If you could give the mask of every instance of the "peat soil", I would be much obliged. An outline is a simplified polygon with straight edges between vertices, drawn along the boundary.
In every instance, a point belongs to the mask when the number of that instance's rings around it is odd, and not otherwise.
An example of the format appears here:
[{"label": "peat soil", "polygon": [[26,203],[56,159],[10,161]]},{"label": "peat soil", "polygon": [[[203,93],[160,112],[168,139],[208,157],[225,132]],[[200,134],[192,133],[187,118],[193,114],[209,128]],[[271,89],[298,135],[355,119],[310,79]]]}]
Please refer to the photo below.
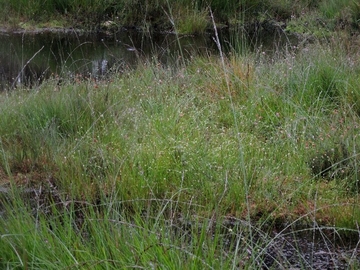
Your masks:
[{"label": "peat soil", "polygon": [[[360,232],[344,235],[338,228],[324,227],[313,224],[299,226],[283,224],[274,228],[264,230],[260,229],[246,221],[230,217],[224,218],[218,225],[216,221],[200,219],[202,221],[182,218],[181,213],[175,218],[170,218],[166,221],[174,237],[182,237],[191,244],[193,233],[204,228],[203,223],[207,224],[208,236],[213,237],[215,229],[220,237],[220,248],[225,252],[239,252],[238,268],[242,269],[244,265],[248,265],[247,260],[251,260],[258,269],[341,269],[353,269],[360,266]],[[65,200],[49,178],[47,187],[31,188],[25,188],[20,191],[16,191],[16,196],[9,185],[0,186],[0,218],[6,219],[10,207],[5,207],[14,203],[13,197],[23,198],[24,206],[32,212],[37,217],[40,212],[50,217],[55,205],[60,212],[70,208],[79,210],[75,227],[79,228],[84,217],[83,213],[91,203],[79,201]],[[101,210],[101,203],[93,201],[92,206],[98,205]]]}]

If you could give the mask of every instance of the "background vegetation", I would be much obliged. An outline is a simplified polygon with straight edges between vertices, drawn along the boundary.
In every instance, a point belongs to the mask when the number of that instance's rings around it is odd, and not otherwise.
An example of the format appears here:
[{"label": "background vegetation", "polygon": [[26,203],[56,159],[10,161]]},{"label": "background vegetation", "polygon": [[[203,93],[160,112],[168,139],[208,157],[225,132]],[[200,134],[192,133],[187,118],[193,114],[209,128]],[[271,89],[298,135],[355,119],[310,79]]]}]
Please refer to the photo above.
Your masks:
[{"label": "background vegetation", "polygon": [[294,30],[302,32],[313,31],[320,27],[331,29],[338,27],[359,27],[360,13],[360,5],[355,1],[350,0],[334,1],[324,1],[302,0],[298,1],[288,0],[264,1],[232,0],[225,1],[213,0],[209,1],[199,0],[183,0],[179,1],[167,0],[132,1],[124,0],[120,1],[108,0],[50,0],[46,1],[34,0],[30,1],[20,0],[9,1],[0,0],[1,23],[11,28],[52,27],[75,27],[90,30],[108,29],[118,30],[125,26],[134,26],[147,31],[176,31],[180,33],[199,33],[212,26],[209,10],[212,10],[219,26],[223,25],[232,26],[242,23],[265,23],[272,20],[290,23],[289,30]]}]

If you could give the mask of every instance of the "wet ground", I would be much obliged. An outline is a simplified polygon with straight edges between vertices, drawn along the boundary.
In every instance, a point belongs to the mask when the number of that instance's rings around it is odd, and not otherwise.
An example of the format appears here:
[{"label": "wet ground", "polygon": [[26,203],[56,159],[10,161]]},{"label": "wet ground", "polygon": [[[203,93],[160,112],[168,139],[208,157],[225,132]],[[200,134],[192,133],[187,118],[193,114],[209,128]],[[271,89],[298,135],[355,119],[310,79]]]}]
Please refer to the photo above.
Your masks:
[{"label": "wet ground", "polygon": [[281,235],[275,235],[275,240],[270,243],[264,255],[263,269],[268,269],[348,269],[351,267],[360,267],[360,250],[358,246],[359,242],[355,245],[350,243],[337,240],[335,242],[328,238],[324,232],[321,231],[328,229],[319,228],[315,229],[311,228],[312,229],[307,229],[307,233],[302,232],[290,231]]},{"label": "wet ground", "polygon": [[[238,251],[240,259],[238,265],[240,269],[247,264],[246,260],[251,260],[253,266],[257,269],[316,269],[320,270],[329,269],[358,269],[360,266],[360,230],[346,234],[338,228],[317,226],[317,224],[313,224],[297,226],[295,223],[281,228],[269,228],[264,230],[245,221],[233,218],[229,218],[222,222],[222,236],[224,245],[223,249],[229,252],[234,252]],[[182,234],[189,230],[189,221],[187,224]],[[248,255],[244,256],[244,251]]]},{"label": "wet ground", "polygon": [[[233,218],[227,218],[220,224],[220,232],[223,244],[221,248],[226,252],[239,252],[239,261],[238,266],[240,270],[250,259],[256,269],[317,269],[321,270],[328,269],[358,269],[360,266],[360,230],[345,234],[337,228],[319,226],[315,223],[308,226],[297,227],[295,223],[281,228],[273,228],[265,230],[260,229],[256,226],[250,225],[246,221]],[[32,210],[35,216],[39,210],[46,214],[50,214],[52,207],[50,207],[49,200],[57,205],[60,209],[68,207],[69,202],[62,201],[55,186],[51,185],[51,179],[45,188],[41,187],[36,189],[32,188],[27,188],[22,190],[20,195]],[[180,217],[174,220],[169,221],[175,235],[186,236],[191,243],[191,231],[193,234],[195,225],[200,230],[203,228],[202,223],[195,220],[189,221]],[[0,189],[0,217],[6,218],[6,211],[4,207],[4,202],[10,202],[10,198],[13,196],[10,186],[2,186]],[[215,223],[208,220],[201,220],[209,224],[213,224],[213,228],[209,227],[209,235],[211,236]],[[70,202],[71,203],[76,203],[78,208],[86,207],[86,203],[82,202]]]}]

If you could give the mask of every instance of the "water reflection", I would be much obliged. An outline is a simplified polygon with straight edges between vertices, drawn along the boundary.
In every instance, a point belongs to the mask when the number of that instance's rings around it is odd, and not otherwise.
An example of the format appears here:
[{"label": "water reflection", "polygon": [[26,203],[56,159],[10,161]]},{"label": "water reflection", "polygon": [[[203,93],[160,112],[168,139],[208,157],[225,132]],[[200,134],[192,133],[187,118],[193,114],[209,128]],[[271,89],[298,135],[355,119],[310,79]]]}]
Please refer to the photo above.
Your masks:
[{"label": "water reflection", "polygon": [[[80,34],[76,32],[67,31],[55,33],[44,32],[36,33],[0,33],[0,91],[10,89],[24,85],[30,87],[37,85],[50,76],[73,78],[78,76],[96,79],[102,78],[107,75],[109,71],[120,72],[125,69],[134,67],[141,61],[150,61],[169,66],[173,66],[181,60],[181,64],[193,55],[218,53],[213,34],[205,34],[201,36],[184,36],[178,37],[173,34],[163,35],[149,35],[137,32],[120,32],[110,36],[103,34]],[[252,36],[244,34],[223,32],[220,33],[220,42],[224,51],[237,51],[235,52],[263,50],[270,51],[270,55],[280,50],[291,41],[282,31],[272,33],[266,32],[256,33]]]},{"label": "water reflection", "polygon": [[177,39],[175,35],[156,35],[150,36],[136,32],[121,32],[111,36],[100,34],[81,34],[75,33],[48,33],[28,34],[24,33],[14,34],[0,34],[0,90],[10,89],[20,85],[31,86],[35,85],[52,75],[63,77],[73,77],[78,76],[89,77],[97,79],[106,76],[110,70],[118,71],[136,66],[140,61],[147,60],[155,61],[165,65],[172,65],[178,60],[180,55],[185,58],[195,54],[206,53],[213,45],[209,36],[190,36]]}]

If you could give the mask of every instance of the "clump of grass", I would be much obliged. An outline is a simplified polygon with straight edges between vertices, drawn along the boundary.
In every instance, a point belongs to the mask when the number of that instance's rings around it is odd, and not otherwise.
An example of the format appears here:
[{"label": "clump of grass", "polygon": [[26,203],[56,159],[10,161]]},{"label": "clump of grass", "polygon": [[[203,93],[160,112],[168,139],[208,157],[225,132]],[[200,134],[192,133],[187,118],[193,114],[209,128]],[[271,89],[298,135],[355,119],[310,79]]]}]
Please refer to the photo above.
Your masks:
[{"label": "clump of grass", "polygon": [[[265,55],[240,57],[233,56],[225,60],[225,70],[219,67],[218,59],[195,59],[190,65],[173,72],[155,65],[143,66],[121,77],[115,77],[106,84],[94,85],[91,80],[71,84],[66,82],[59,87],[50,80],[32,92],[18,91],[3,97],[1,125],[2,150],[3,154],[2,167],[10,176],[21,174],[35,182],[48,175],[58,180],[56,185],[65,192],[79,199],[99,200],[116,188],[120,200],[131,200],[136,197],[145,198],[163,198],[178,191],[179,187],[188,191],[182,193],[182,201],[190,200],[199,205],[206,205],[204,212],[211,213],[226,186],[227,191],[220,206],[222,210],[236,216],[242,216],[249,211],[244,209],[246,193],[243,184],[244,177],[248,181],[253,204],[252,215],[256,216],[262,207],[266,207],[268,214],[280,215],[284,209],[276,201],[285,197],[300,204],[311,188],[313,177],[309,161],[316,155],[334,147],[334,143],[345,142],[350,155],[342,155],[330,163],[356,162],[356,152],[352,153],[349,149],[357,149],[358,141],[351,139],[358,125],[358,119],[348,102],[352,100],[352,93],[343,89],[347,87],[358,91],[352,80],[353,72],[342,55],[313,46],[301,52],[291,52],[269,62]],[[341,59],[345,62],[340,66],[335,66],[332,59]],[[146,208],[146,202],[140,202],[133,208],[140,209]],[[262,201],[263,194],[256,190],[266,190],[266,206]],[[356,171],[348,170],[352,176]]]},{"label": "clump of grass", "polygon": [[206,28],[208,28],[208,12],[205,10],[201,12],[200,12],[195,9],[193,10],[189,10],[184,13],[186,14],[181,14],[181,11],[180,13],[175,20],[178,21],[174,24],[176,25],[176,30],[180,34],[193,34],[193,33],[197,34],[205,32]]},{"label": "clump of grass", "polygon": [[321,1],[315,4],[315,7],[309,9],[300,7],[301,13],[293,13],[291,19],[287,24],[287,30],[291,32],[301,33],[310,36],[318,38],[331,38],[334,30],[338,30],[346,32],[354,32],[354,30],[358,28],[359,16],[359,8],[357,2],[345,0],[343,1]]},{"label": "clump of grass", "polygon": [[[211,269],[244,267],[249,268],[261,268],[302,266],[307,267],[318,261],[305,258],[302,249],[308,249],[308,244],[303,246],[301,235],[304,231],[295,229],[289,234],[286,228],[275,235],[268,235],[266,231],[254,227],[254,237],[249,237],[248,224],[241,219],[217,218],[216,221],[199,216],[194,220],[191,211],[184,210],[180,213],[176,211],[181,203],[175,197],[156,201],[160,207],[160,211],[154,212],[133,213],[130,217],[122,202],[110,199],[105,204],[94,205],[68,200],[44,206],[38,201],[32,214],[20,201],[19,194],[14,194],[14,200],[5,205],[6,214],[0,221],[0,244],[1,258],[0,265],[9,268],[45,268],[49,269],[70,268],[103,268],[116,269],[126,267],[210,268]],[[346,256],[348,265],[355,267],[358,263],[354,252],[343,252],[341,256],[333,254],[331,258],[335,266]],[[330,254],[335,247],[330,243],[325,228],[313,228],[308,231],[321,236],[325,244],[320,250],[328,250]],[[318,247],[318,239],[314,244],[314,254]],[[51,212],[48,217],[45,213],[46,209]],[[307,251],[306,256],[313,254]],[[291,251],[291,256],[285,255]]]},{"label": "clump of grass", "polygon": [[[138,214],[129,219],[122,215],[121,204],[103,205],[105,212],[99,213],[91,206],[79,208],[73,201],[59,208],[49,204],[52,209],[52,217],[46,217],[39,207],[34,217],[26,212],[19,216],[12,212],[21,210],[25,207],[15,203],[9,211],[6,217],[1,220],[1,251],[1,266],[11,268],[21,267],[54,269],[63,268],[105,267],[113,269],[127,267],[187,267],[196,265],[200,267],[207,267],[211,265],[219,267],[228,263],[218,261],[212,256],[213,252],[208,252],[208,257],[202,249],[206,246],[210,249],[214,249],[217,244],[202,237],[190,239],[186,234],[182,236],[180,231],[178,236],[174,233],[176,224],[167,224],[162,215],[144,220]],[[187,245],[187,241],[192,241],[193,245]]]},{"label": "clump of grass", "polygon": [[341,0],[343,1],[330,1],[326,2],[324,1],[320,3],[319,8],[321,12],[325,15],[325,17],[337,20],[340,24],[352,23],[357,24],[359,19],[359,12],[360,10],[358,2],[346,0]]}]

